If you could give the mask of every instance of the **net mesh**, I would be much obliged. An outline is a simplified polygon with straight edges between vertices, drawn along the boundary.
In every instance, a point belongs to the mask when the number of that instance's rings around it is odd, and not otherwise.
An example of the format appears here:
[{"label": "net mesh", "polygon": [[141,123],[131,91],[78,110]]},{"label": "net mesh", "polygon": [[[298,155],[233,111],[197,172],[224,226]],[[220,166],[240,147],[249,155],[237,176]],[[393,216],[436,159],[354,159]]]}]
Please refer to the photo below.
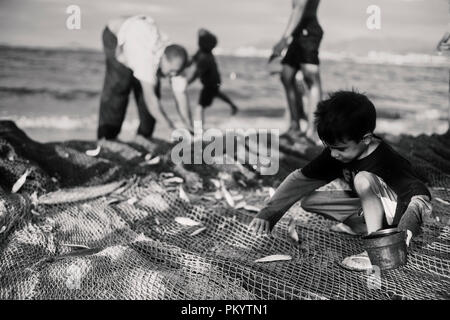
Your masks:
[{"label": "net mesh", "polygon": [[[180,196],[177,188],[168,188],[165,180],[170,167],[164,159],[165,147],[132,143],[106,142],[97,158],[85,155],[85,150],[95,148],[94,142],[73,142],[42,144],[32,141],[11,124],[3,124],[0,139],[0,230],[0,299],[448,299],[450,290],[450,231],[448,216],[450,205],[450,140],[448,135],[437,136],[401,137],[394,144],[414,165],[433,193],[434,214],[425,221],[421,235],[414,239],[409,250],[407,265],[394,270],[382,271],[379,278],[369,273],[344,270],[338,263],[345,257],[363,251],[361,241],[358,237],[330,232],[330,228],[335,222],[302,210],[298,204],[294,205],[275,227],[271,236],[254,236],[246,228],[254,214],[243,209],[232,209],[222,200],[215,200],[213,187],[197,195],[199,199],[188,202]],[[268,196],[264,187],[242,188],[230,187],[234,194],[242,194],[248,203],[261,206]],[[253,260],[273,254],[289,254],[292,260],[256,264]],[[148,149],[164,158],[160,164],[152,167],[141,164]],[[25,183],[18,193],[10,193],[11,187],[28,168],[32,169]],[[301,242],[296,244],[289,240],[288,225],[294,219]],[[201,224],[196,226],[187,226],[176,222],[175,217],[187,217]],[[193,235],[194,231],[204,227],[204,231]],[[211,172],[221,172],[216,166]]]}]

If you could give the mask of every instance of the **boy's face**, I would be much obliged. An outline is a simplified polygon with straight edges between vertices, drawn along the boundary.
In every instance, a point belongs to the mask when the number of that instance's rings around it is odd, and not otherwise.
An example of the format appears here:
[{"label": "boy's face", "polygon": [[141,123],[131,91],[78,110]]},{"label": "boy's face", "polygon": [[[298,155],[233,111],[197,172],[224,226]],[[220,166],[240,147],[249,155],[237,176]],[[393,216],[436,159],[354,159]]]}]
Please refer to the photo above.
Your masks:
[{"label": "boy's face", "polygon": [[333,145],[323,142],[325,146],[330,148],[331,156],[337,160],[344,163],[348,163],[354,160],[359,158],[363,153],[363,152],[367,150],[369,142],[364,137],[361,141],[357,142],[353,140],[349,140],[345,139],[344,141],[337,142]]}]

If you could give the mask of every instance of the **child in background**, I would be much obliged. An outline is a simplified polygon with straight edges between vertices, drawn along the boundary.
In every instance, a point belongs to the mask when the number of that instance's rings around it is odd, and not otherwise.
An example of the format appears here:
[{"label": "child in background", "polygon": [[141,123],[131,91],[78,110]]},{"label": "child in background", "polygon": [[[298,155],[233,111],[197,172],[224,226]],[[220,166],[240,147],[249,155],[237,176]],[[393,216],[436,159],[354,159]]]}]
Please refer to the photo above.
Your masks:
[{"label": "child in background", "polygon": [[215,97],[219,98],[230,105],[232,110],[230,114],[234,115],[238,110],[237,106],[222,92],[220,91],[221,79],[216,61],[212,51],[217,44],[217,37],[205,29],[200,29],[198,32],[198,43],[199,49],[190,62],[195,64],[195,69],[191,76],[188,79],[188,85],[199,77],[203,87],[200,93],[198,104],[194,112],[194,121],[201,121],[203,127],[204,117],[204,109],[211,105]]},{"label": "child in background", "polygon": [[[304,167],[293,172],[282,182],[268,203],[251,222],[249,227],[260,234],[269,232],[277,222],[295,202],[301,199],[301,207],[307,211],[321,214],[339,221],[333,230],[353,234],[366,232],[370,234],[381,229],[396,227],[407,232],[406,244],[409,245],[411,238],[419,233],[423,218],[431,215],[431,195],[424,183],[418,179],[412,168],[411,164],[384,141],[373,133],[376,125],[376,110],[371,101],[363,94],[346,91],[340,91],[331,95],[330,98],[319,103],[315,116],[318,134],[325,146],[323,152]],[[338,190],[328,191],[314,191],[337,178],[345,180],[351,188],[351,192]],[[353,261],[367,261],[362,269],[368,269],[372,267],[366,251],[362,253],[348,257],[342,262],[342,266],[351,268]]]}]

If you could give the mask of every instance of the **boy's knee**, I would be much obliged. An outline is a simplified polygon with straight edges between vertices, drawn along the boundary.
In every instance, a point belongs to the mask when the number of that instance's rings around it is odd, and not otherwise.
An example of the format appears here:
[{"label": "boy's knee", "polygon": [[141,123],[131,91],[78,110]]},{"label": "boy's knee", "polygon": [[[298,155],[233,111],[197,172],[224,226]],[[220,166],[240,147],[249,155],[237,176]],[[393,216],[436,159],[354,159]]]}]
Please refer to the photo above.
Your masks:
[{"label": "boy's knee", "polygon": [[398,225],[398,229],[403,230],[410,230],[414,237],[420,233],[420,227],[423,223],[424,219],[431,216],[432,211],[432,207],[431,202],[428,196],[421,196],[414,196],[411,200]]},{"label": "boy's knee", "polygon": [[375,175],[369,172],[365,171],[359,171],[355,176],[353,181],[355,190],[358,194],[359,195],[364,195],[370,193],[376,193],[376,189],[377,185],[375,179]]}]

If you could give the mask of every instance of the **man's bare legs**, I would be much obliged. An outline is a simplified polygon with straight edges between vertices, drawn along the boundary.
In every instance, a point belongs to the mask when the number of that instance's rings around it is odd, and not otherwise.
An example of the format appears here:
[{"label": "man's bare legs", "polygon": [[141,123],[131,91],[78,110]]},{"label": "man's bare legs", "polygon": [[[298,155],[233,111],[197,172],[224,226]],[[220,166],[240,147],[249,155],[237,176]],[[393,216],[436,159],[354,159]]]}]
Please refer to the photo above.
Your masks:
[{"label": "man's bare legs", "polygon": [[289,109],[290,113],[290,122],[288,132],[292,132],[292,131],[300,133],[300,123],[299,125],[300,118],[306,118],[305,116],[302,99],[300,97],[301,95],[297,86],[295,77],[298,70],[284,63],[281,74],[281,81],[285,90]]},{"label": "man's bare legs", "polygon": [[301,66],[305,82],[308,88],[307,92],[308,98],[308,105],[306,109],[307,111],[307,115],[308,127],[306,132],[306,136],[311,139],[317,143],[320,143],[317,133],[314,122],[314,113],[317,109],[317,105],[321,100],[322,96],[322,92],[319,65],[309,64],[302,64]]}]

